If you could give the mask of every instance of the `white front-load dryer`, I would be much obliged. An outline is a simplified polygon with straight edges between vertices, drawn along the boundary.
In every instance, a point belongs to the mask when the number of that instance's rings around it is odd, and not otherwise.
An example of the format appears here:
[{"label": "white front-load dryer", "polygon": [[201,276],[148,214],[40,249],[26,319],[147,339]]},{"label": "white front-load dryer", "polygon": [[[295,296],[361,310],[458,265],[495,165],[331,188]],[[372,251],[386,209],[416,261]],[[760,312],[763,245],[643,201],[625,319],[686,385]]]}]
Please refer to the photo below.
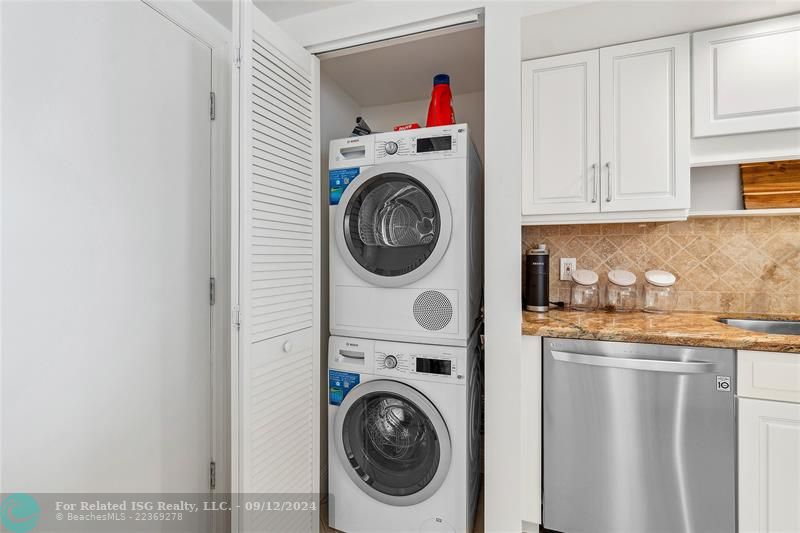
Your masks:
[{"label": "white front-load dryer", "polygon": [[465,123],[337,140],[330,143],[329,179],[330,186],[330,330],[335,335],[465,346],[480,317],[482,290],[482,187],[482,168]]},{"label": "white front-load dryer", "polygon": [[476,333],[466,347],[448,347],[331,336],[329,347],[328,453],[329,457],[329,526],[343,532],[469,532],[472,527],[480,485],[480,432],[481,398],[480,347]]}]

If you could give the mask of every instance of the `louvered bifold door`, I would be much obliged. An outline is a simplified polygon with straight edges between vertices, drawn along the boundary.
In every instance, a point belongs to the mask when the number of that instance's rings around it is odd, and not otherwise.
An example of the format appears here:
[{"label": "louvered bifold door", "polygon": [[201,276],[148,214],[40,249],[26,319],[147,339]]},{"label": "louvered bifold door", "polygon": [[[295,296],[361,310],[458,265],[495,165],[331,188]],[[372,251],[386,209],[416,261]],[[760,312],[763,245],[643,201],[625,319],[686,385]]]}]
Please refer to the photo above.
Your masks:
[{"label": "louvered bifold door", "polygon": [[[248,1],[236,6],[239,68],[233,73],[236,90],[234,146],[239,156],[234,171],[238,178],[238,206],[234,200],[234,211],[238,211],[238,322],[236,348],[233,419],[234,487],[239,493],[272,495],[275,503],[304,494],[315,495],[319,489],[319,296],[320,202],[318,120],[318,60],[295,43]],[[234,523],[237,531],[315,531],[319,526],[311,513],[283,512],[250,513],[241,511]]]}]

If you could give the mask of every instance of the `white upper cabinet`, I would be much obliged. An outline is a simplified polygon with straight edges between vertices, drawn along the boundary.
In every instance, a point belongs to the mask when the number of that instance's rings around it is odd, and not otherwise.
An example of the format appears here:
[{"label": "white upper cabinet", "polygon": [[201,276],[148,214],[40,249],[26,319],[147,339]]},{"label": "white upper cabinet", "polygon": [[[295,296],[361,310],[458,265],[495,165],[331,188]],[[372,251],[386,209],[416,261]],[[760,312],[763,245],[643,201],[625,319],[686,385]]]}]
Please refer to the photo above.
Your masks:
[{"label": "white upper cabinet", "polygon": [[689,35],[679,35],[600,49],[601,120],[602,211],[634,211],[688,208],[690,203],[689,132]]},{"label": "white upper cabinet", "polygon": [[528,179],[522,181],[523,214],[587,213],[597,211],[599,166],[599,52],[595,50],[524,62],[522,71],[523,153],[523,172]]},{"label": "white upper cabinet", "polygon": [[573,222],[608,220],[624,221],[685,218],[690,204],[689,157],[690,126],[689,71],[689,35],[684,34],[566,55],[522,62],[522,139],[523,145],[522,214],[526,223]]},{"label": "white upper cabinet", "polygon": [[693,136],[702,137],[794,128],[800,128],[800,14],[693,33]]}]

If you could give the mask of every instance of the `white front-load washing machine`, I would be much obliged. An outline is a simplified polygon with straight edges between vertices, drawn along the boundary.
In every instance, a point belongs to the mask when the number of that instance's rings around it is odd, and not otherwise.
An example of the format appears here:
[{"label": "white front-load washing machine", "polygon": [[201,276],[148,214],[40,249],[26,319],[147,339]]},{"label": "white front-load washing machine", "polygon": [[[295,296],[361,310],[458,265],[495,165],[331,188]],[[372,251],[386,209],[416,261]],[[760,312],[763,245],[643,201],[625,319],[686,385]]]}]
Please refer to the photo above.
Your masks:
[{"label": "white front-load washing machine", "polygon": [[329,160],[330,204],[330,330],[335,335],[465,346],[479,320],[482,294],[483,208],[482,168],[465,123],[446,126],[377,134],[331,141]]},{"label": "white front-load washing machine", "polygon": [[331,336],[329,346],[328,454],[329,458],[329,526],[345,532],[469,532],[472,527],[480,485],[481,382],[479,337],[476,332],[466,347],[450,347]]}]

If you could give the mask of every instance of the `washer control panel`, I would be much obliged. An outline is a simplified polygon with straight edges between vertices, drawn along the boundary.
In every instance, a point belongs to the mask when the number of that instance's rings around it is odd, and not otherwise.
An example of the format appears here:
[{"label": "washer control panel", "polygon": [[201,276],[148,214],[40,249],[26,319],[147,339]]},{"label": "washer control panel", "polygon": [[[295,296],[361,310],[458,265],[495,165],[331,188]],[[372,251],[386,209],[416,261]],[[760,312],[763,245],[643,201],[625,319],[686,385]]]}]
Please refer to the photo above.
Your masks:
[{"label": "washer control panel", "polygon": [[438,345],[430,345],[404,342],[380,341],[349,337],[331,336],[329,342],[328,367],[330,371],[355,373],[362,376],[371,375],[392,378],[465,385],[467,381],[468,367],[467,348]]},{"label": "washer control panel", "polygon": [[457,358],[443,355],[404,353],[396,351],[375,351],[375,370],[383,374],[400,374],[418,377],[428,376],[427,377],[443,379],[447,381],[461,379],[458,371]]}]

